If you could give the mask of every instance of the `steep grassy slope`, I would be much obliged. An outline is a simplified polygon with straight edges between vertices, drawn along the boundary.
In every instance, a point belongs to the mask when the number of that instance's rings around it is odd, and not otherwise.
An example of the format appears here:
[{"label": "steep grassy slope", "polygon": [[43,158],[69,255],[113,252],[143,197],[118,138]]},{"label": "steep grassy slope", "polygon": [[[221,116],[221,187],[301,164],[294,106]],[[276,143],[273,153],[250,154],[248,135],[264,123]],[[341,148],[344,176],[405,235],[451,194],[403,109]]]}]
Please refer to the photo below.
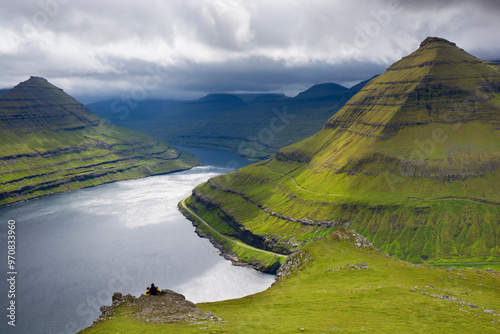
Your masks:
[{"label": "steep grassy slope", "polygon": [[417,265],[387,257],[371,247],[357,235],[343,229],[322,240],[311,244],[288,258],[283,274],[287,274],[276,285],[261,293],[238,299],[214,303],[197,304],[202,310],[211,312],[224,320],[180,324],[156,323],[136,316],[139,310],[127,305],[120,306],[114,316],[92,328],[86,329],[83,333],[251,333],[357,333],[361,332],[378,333],[494,333],[500,331],[500,273],[492,271],[471,269],[439,269],[424,265]]},{"label": "steep grassy slope", "polygon": [[33,77],[0,96],[0,185],[0,206],[11,203],[52,193],[56,193],[123,179],[140,177],[190,168],[200,162],[191,155],[180,151],[156,139],[137,132],[111,125],[92,113],[80,103],[42,78]]},{"label": "steep grassy slope", "polygon": [[319,131],[327,120],[340,109],[349,98],[359,91],[365,82],[349,89],[333,83],[315,85],[292,99],[282,94],[212,94],[197,100],[180,102],[170,101],[147,100],[136,103],[128,103],[118,100],[93,103],[87,106],[96,114],[118,125],[142,131],[173,144],[205,147],[229,150],[251,159],[261,159],[271,156],[280,148],[305,138]]},{"label": "steep grassy slope", "polygon": [[446,40],[428,37],[419,49],[389,67],[386,73],[372,80],[333,117],[327,123],[322,131],[296,144],[283,148],[271,159],[213,179],[195,189],[187,202],[193,210],[219,227],[225,222],[224,232],[248,240],[264,240],[259,244],[266,250],[291,251],[331,232],[340,226],[349,226],[366,237],[382,250],[403,259],[418,262],[426,261],[448,263],[500,262],[500,74],[495,66],[475,58]]}]

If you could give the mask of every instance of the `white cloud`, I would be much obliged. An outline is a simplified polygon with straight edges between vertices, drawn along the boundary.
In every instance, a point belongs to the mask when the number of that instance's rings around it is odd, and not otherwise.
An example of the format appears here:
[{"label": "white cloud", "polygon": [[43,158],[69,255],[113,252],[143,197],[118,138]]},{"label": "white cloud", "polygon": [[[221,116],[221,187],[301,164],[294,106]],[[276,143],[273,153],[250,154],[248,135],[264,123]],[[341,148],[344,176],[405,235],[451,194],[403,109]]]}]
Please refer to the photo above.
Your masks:
[{"label": "white cloud", "polygon": [[221,91],[227,88],[240,91],[245,89],[278,90],[292,90],[323,81],[346,83],[364,79],[382,70],[393,62],[417,48],[421,40],[428,36],[445,37],[478,57],[500,58],[500,47],[496,33],[500,28],[498,1],[453,1],[357,0],[348,2],[339,0],[252,0],[153,0],[149,1],[47,0],[38,1],[18,0],[4,4],[0,16],[0,62],[9,65],[0,67],[0,86],[11,86],[31,75],[41,75],[54,82],[71,82],[70,88],[62,87],[73,94],[115,93],[122,87],[129,87],[148,74],[147,68],[158,68],[163,81],[155,94]]}]

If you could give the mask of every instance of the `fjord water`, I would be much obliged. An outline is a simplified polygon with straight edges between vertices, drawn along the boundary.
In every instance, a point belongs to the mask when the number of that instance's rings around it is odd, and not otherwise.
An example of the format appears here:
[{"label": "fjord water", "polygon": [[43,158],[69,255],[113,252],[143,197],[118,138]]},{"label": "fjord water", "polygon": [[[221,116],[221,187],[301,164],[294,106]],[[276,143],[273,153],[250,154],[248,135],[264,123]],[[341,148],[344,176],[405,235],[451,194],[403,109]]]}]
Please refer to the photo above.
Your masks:
[{"label": "fjord water", "polygon": [[[176,204],[191,193],[192,188],[212,177],[249,163],[227,152],[204,149],[191,149],[207,164],[187,171],[135,180],[119,182],[38,199],[0,209],[2,279],[0,289],[2,312],[0,333],[73,333],[89,325],[98,317],[100,305],[110,305],[113,292],[118,291],[138,296],[153,282],[161,288],[167,288],[183,294],[193,302],[212,301],[235,298],[261,291],[270,286],[274,277],[247,268],[231,266],[208,241],[197,236],[191,223],[181,215]],[[7,278],[7,223],[9,219],[16,220],[16,327],[7,325],[8,289]]]}]

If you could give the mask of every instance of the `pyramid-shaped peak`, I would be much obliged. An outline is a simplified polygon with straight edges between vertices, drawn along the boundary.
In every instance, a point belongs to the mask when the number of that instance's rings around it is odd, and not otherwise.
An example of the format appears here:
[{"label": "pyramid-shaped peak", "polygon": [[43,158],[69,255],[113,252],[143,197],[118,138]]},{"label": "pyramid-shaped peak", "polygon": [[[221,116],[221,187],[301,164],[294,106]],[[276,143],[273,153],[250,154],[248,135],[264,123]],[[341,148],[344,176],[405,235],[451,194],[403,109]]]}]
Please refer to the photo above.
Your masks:
[{"label": "pyramid-shaped peak", "polygon": [[340,126],[360,135],[377,138],[386,138],[396,135],[401,129],[432,124],[466,123],[472,121],[480,121],[486,123],[498,123],[498,106],[495,102],[500,91],[500,75],[497,70],[485,62],[471,55],[445,39],[436,37],[428,37],[422,43],[420,48],[391,65],[384,74],[372,80],[355,96],[327,123],[326,127],[334,129]]},{"label": "pyramid-shaped peak", "polygon": [[423,47],[429,44],[436,43],[444,43],[448,44],[452,46],[456,46],[456,44],[447,40],[443,38],[437,37],[428,37],[423,41],[421,42],[420,47]]},{"label": "pyramid-shaped peak", "polygon": [[[230,211],[233,221],[238,221],[238,231],[245,231],[245,239],[251,232],[276,240],[282,240],[285,232],[297,240],[316,240],[317,234],[310,227],[338,226],[343,222],[373,239],[374,245],[401,258],[424,261],[434,258],[466,262],[480,257],[486,261],[500,256],[498,233],[500,213],[500,73],[491,65],[469,54],[452,43],[441,38],[430,37],[425,40],[419,49],[395,63],[383,74],[371,80],[330,119],[323,130],[302,141],[283,148],[270,160],[242,168],[223,177],[216,177],[193,191],[190,201],[202,216],[208,208],[217,207],[222,215]],[[283,247],[296,247],[287,242]],[[301,228],[291,224],[302,224]]]},{"label": "pyramid-shaped peak", "polygon": [[[475,72],[476,70],[480,72],[491,71],[491,68],[486,68],[484,61],[475,57],[459,47],[454,43],[439,37],[428,37],[422,41],[419,48],[407,56],[391,65],[387,70],[391,71],[395,70],[413,77],[417,74],[415,71],[406,71],[412,68],[415,70],[420,69],[426,70],[426,68],[432,71],[438,70],[439,76],[468,77],[464,72]],[[456,67],[473,66],[476,68],[464,68],[460,69]],[[430,75],[435,73],[427,73]],[[476,67],[482,67],[482,69]]]},{"label": "pyramid-shaped peak", "polygon": [[46,79],[42,77],[35,76],[31,76],[29,79],[17,85],[23,87],[23,86],[28,87],[36,87],[48,89],[56,89],[60,91],[64,90],[56,86],[51,83]]},{"label": "pyramid-shaped peak", "polygon": [[34,128],[43,128],[47,129],[57,128],[62,129],[92,126],[99,122],[99,118],[91,113],[86,107],[62,90],[41,77],[32,76],[30,79],[20,83],[0,97],[0,118],[5,119],[7,128],[23,128],[25,132],[33,131]]},{"label": "pyramid-shaped peak", "polygon": [[73,103],[79,103],[67,94],[60,88],[52,84],[45,78],[35,76],[31,76],[28,80],[21,82],[1,96],[0,100],[10,100],[14,99],[19,101],[23,99],[26,104],[28,100],[32,104],[45,103],[50,100],[58,100],[62,99],[64,100],[71,99]]},{"label": "pyramid-shaped peak", "polygon": [[35,76],[31,76],[28,80],[22,82],[15,86],[14,89],[20,89],[18,88],[27,89],[39,88],[46,89],[55,89],[59,91],[63,91],[62,89],[56,86],[51,83],[46,79],[42,77]]}]

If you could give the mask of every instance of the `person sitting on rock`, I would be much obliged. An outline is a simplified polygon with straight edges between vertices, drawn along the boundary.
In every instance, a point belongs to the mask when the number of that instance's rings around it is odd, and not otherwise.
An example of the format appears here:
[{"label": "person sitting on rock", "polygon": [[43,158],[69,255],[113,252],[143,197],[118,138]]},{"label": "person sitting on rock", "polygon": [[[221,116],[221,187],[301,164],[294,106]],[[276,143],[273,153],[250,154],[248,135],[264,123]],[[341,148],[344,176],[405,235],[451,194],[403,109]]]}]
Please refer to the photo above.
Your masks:
[{"label": "person sitting on rock", "polygon": [[149,291],[150,295],[154,295],[163,294],[165,293],[160,289],[153,284],[155,283],[152,283],[150,289],[149,287]]},{"label": "person sitting on rock", "polygon": [[146,296],[150,296],[150,288],[148,287],[146,287]]}]

